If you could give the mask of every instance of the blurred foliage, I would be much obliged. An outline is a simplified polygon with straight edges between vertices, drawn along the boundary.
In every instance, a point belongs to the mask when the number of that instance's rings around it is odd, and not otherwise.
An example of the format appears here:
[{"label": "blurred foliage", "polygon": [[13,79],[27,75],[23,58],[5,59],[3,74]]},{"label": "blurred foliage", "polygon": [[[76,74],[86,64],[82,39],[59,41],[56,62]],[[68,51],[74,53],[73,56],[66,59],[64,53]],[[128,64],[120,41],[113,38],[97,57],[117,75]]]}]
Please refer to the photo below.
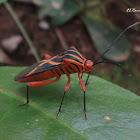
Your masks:
[{"label": "blurred foliage", "polygon": [[[86,27],[92,41],[97,51],[101,54],[106,50],[121,32],[119,28],[114,26],[109,20],[105,18],[105,2],[96,1],[76,0],[72,0],[68,1],[64,0],[30,0],[28,1],[33,3],[39,7],[39,11],[38,14],[40,18],[43,18],[47,16],[51,17],[51,24],[55,26],[62,25],[69,21],[70,21],[70,19],[76,15],[78,15],[84,23]],[[125,36],[125,34],[120,41],[118,41],[110,51],[106,53],[105,57],[108,59],[120,62],[128,59],[130,52],[130,48],[129,43]]]},{"label": "blurred foliage", "polygon": [[58,1],[54,0],[50,0],[44,1],[42,0],[42,4],[39,6],[41,7],[39,11],[39,17],[42,18],[46,16],[50,16],[51,18],[52,24],[55,25],[61,25],[67,22],[68,21],[80,11],[80,7],[72,1],[56,0]]},{"label": "blurred foliage", "polygon": [[[62,25],[67,22],[74,16],[78,14],[81,19],[84,23],[96,49],[101,55],[111,44],[121,32],[121,31],[118,27],[114,27],[104,16],[105,10],[104,3],[98,2],[89,1],[79,0],[81,1],[72,0],[68,1],[64,0],[32,0],[33,3],[38,5],[40,8],[39,13],[39,17],[42,18],[46,16],[50,16],[51,17],[51,21],[53,25]],[[119,62],[127,60],[128,57],[130,53],[130,48],[129,43],[125,36],[125,34],[120,41],[114,45],[114,47],[104,56],[108,59],[113,60]],[[98,6],[100,7],[96,6],[96,5],[100,5]],[[100,6],[101,3],[102,6]]]},{"label": "blurred foliage", "polygon": [[7,0],[0,0],[0,4],[1,4]]},{"label": "blurred foliage", "polygon": [[[102,16],[101,12],[104,13],[103,7],[102,9],[97,9],[97,8],[95,9],[87,12],[86,15],[83,16],[82,19],[85,24],[90,36],[97,51],[101,54],[103,54],[108,48],[116,38],[121,32],[121,30],[119,28],[115,27]],[[115,43],[113,48],[112,48],[106,53],[104,57],[105,57],[108,59],[113,60],[119,62],[124,61],[128,58],[130,51],[130,46],[128,41],[126,37],[125,36],[121,36],[123,37]]]}]

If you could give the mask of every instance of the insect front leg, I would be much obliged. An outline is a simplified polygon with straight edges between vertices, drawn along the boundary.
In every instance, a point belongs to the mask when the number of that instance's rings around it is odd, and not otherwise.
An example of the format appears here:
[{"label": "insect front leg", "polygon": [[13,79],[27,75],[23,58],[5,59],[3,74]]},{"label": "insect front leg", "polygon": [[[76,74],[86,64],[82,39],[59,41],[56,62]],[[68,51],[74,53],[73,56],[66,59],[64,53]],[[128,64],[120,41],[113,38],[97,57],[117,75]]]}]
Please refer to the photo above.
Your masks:
[{"label": "insect front leg", "polygon": [[78,73],[79,82],[80,82],[82,90],[84,91],[84,111],[85,119],[87,120],[86,107],[86,102],[85,97],[86,89],[82,79],[81,78],[80,73]]},{"label": "insect front leg", "polygon": [[88,74],[87,80],[86,78],[85,86],[87,86],[89,77],[90,75],[90,71]]},{"label": "insect front leg", "polygon": [[65,95],[66,91],[69,89],[70,81],[70,75],[67,75],[68,79],[68,81],[64,89],[64,92],[60,105],[56,118],[57,119],[60,113],[62,105]]},{"label": "insect front leg", "polygon": [[81,80],[83,76],[83,72],[81,75]]}]

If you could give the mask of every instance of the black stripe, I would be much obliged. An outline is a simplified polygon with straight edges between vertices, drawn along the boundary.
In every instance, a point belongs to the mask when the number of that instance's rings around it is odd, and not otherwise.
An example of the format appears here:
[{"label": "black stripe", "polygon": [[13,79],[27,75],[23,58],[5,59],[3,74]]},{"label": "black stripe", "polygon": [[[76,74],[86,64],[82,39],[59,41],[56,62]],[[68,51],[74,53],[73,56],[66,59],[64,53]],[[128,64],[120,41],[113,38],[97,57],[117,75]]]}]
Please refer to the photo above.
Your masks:
[{"label": "black stripe", "polygon": [[86,64],[87,60],[84,62],[84,66]]},{"label": "black stripe", "polygon": [[62,68],[60,68],[63,73],[65,74],[65,73]]},{"label": "black stripe", "polygon": [[70,69],[74,71],[75,72],[76,72],[72,67],[68,65]]},{"label": "black stripe", "polygon": [[71,71],[70,73],[66,67],[64,68],[69,72],[67,73],[71,74]]},{"label": "black stripe", "polygon": [[[37,69],[31,74],[39,73],[37,72],[42,72],[48,70],[53,69],[60,66],[62,64],[58,63],[57,65],[53,65],[48,62],[47,62],[42,65],[43,66],[37,67]],[[42,62],[43,64],[43,61],[39,61]]]},{"label": "black stripe", "polygon": [[64,59],[65,58],[77,61],[77,62],[82,64],[82,62],[81,62],[76,58],[72,56],[71,56],[68,54],[67,54],[62,58]]},{"label": "black stripe", "polygon": [[75,50],[76,52],[76,49],[72,47],[71,47],[67,50]]},{"label": "black stripe", "polygon": [[64,57],[60,58],[56,58],[58,57],[54,58],[50,61],[55,62],[62,62],[63,58]]},{"label": "black stripe", "polygon": [[80,70],[78,66],[73,63],[70,63],[73,65],[77,68],[80,73]]},{"label": "black stripe", "polygon": [[75,55],[79,57],[83,60],[84,60],[78,53],[71,50],[70,51],[69,49],[67,54],[71,54]]},{"label": "black stripe", "polygon": [[60,77],[61,75],[57,70],[56,68],[57,75],[58,74]]},{"label": "black stripe", "polygon": [[[78,59],[73,56],[72,55],[71,57],[69,52],[68,54],[66,54],[61,58],[55,58],[50,61],[55,62],[59,62],[60,64],[63,60],[63,59],[67,58],[65,59],[69,59],[77,61],[77,62],[82,64],[82,62],[78,60]],[[72,54],[80,58],[82,57],[77,56],[78,55]],[[83,60],[83,59],[82,58],[82,60]]]},{"label": "black stripe", "polygon": [[52,70],[51,68],[51,72],[54,74],[55,74]]},{"label": "black stripe", "polygon": [[43,56],[40,61],[45,59],[45,57]]},{"label": "black stripe", "polygon": [[81,57],[78,53],[73,51],[74,50],[76,50],[72,48],[72,50],[68,50],[65,52],[59,55],[58,56],[63,56],[61,58],[57,58],[57,55],[56,57],[55,57],[50,61],[57,62],[62,62],[64,58],[71,59],[76,61],[80,63],[83,63],[81,62],[76,58],[72,56],[70,56],[70,54],[74,55],[78,57],[83,60],[85,59]]}]

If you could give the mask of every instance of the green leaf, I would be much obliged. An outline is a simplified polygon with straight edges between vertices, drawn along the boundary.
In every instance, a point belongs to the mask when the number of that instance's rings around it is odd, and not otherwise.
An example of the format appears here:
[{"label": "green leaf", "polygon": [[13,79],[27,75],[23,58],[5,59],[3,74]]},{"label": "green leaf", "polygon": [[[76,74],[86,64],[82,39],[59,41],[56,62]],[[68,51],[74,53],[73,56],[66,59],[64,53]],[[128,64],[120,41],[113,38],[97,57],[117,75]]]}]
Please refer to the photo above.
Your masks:
[{"label": "green leaf", "polygon": [[42,6],[41,7],[39,13],[39,17],[41,18],[48,15],[49,16],[50,16],[52,20],[52,24],[55,25],[61,25],[68,21],[69,20],[79,12],[81,8],[76,3],[72,1],[66,1],[66,0],[62,2],[62,0],[57,1],[58,4],[60,6],[57,6],[56,1],[54,4],[53,2],[55,1],[47,2]]},{"label": "green leaf", "polygon": [[[100,54],[104,54],[102,53],[105,52],[105,51],[119,35],[121,32],[121,30],[119,28],[112,26],[113,25],[106,20],[101,14],[102,11],[98,9],[99,10],[93,10],[89,12],[82,17],[82,21],[83,20],[91,38],[95,47]],[[114,44],[113,48],[112,48],[106,53],[104,57],[108,59],[113,60],[119,62],[127,60],[128,57],[130,53],[130,46],[128,41],[124,34],[120,40],[119,40]]]},{"label": "green leaf", "polygon": [[42,1],[38,0],[32,0],[34,4],[38,5],[39,7],[40,5],[39,17],[42,18],[46,16],[53,16],[57,15],[59,10],[61,10],[64,3],[64,0],[40,0]]},{"label": "green leaf", "polygon": [[[56,139],[65,140],[78,139],[82,140],[84,139],[97,140],[102,139],[100,140],[127,139],[139,139],[140,133],[139,134],[140,126],[140,98],[131,92],[117,86],[100,78],[93,76],[90,77],[89,82],[90,82],[87,87],[86,98],[86,104],[88,121],[84,119],[83,108],[83,92],[78,81],[77,74],[71,75],[71,83],[70,88],[66,95],[65,99],[63,103],[62,110],[58,120],[55,119],[58,108],[60,104],[61,98],[63,94],[63,90],[67,80],[66,76],[62,76],[62,78],[58,82],[48,85],[41,87],[31,88],[29,92],[30,92],[30,104],[23,107],[17,108],[16,106],[25,102],[26,100],[26,83],[22,83],[14,82],[13,75],[18,73],[26,67],[1,67],[0,70],[0,133],[1,139],[10,140],[32,140],[30,139],[37,140]],[[111,119],[107,121],[103,118],[108,115]],[[85,79],[87,75],[84,75],[84,79]]]},{"label": "green leaf", "polygon": [[0,4],[1,4],[7,0],[0,0]]},{"label": "green leaf", "polygon": [[64,0],[31,0],[33,3],[39,6],[46,6],[46,8],[53,9],[58,9],[62,7]]}]

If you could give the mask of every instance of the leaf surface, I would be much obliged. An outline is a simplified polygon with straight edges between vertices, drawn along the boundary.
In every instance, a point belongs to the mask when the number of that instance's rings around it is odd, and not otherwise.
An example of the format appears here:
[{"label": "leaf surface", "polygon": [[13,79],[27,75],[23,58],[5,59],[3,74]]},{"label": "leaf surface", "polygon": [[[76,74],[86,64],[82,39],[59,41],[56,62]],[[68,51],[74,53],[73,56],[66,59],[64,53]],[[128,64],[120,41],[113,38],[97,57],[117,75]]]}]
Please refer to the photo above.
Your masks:
[{"label": "leaf surface", "polygon": [[[40,87],[32,88],[30,90],[30,104],[23,107],[17,108],[16,106],[19,104],[23,104],[26,100],[26,83],[22,83],[14,82],[14,74],[16,75],[22,70],[26,67],[0,67],[0,133],[1,139],[16,140],[18,139],[23,140],[31,140],[29,139],[37,140],[56,139],[65,140],[78,139],[82,140],[86,139],[91,140],[96,140],[103,139],[101,140],[123,139],[138,139],[140,135],[139,131],[140,129],[140,98],[134,94],[120,87],[95,76],[91,76],[87,87],[86,100],[87,116],[88,120],[84,120],[83,107],[83,94],[76,74],[71,75],[71,83],[70,88],[66,95],[58,121],[55,119],[60,103],[63,92],[64,87],[67,81],[66,76],[62,76],[60,80],[56,83]],[[105,120],[104,117],[107,116],[112,120]],[[86,79],[86,73],[83,78]]]}]

